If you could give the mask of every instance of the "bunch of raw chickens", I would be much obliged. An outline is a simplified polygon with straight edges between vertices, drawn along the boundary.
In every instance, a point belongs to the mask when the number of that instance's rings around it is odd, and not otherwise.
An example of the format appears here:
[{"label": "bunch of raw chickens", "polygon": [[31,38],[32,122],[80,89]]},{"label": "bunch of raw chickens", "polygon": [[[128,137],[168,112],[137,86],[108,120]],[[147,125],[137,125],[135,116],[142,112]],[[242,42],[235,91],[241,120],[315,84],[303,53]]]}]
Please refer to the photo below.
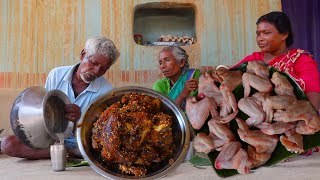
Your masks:
[{"label": "bunch of raw chickens", "polygon": [[[198,133],[194,140],[194,147],[196,151],[201,152],[208,153],[215,150],[220,152],[215,161],[214,165],[216,169],[235,169],[241,174],[249,173],[252,169],[260,166],[266,163],[270,158],[272,153],[275,149],[279,140],[288,151],[299,153],[303,152],[303,135],[310,135],[315,133],[320,130],[320,117],[308,100],[298,100],[293,92],[294,89],[286,77],[277,72],[273,73],[270,80],[269,69],[264,63],[257,61],[248,62],[246,72],[229,70],[225,68],[220,68],[211,72],[207,72],[200,77],[199,82],[198,97],[192,97],[187,99],[186,108],[186,113],[193,128],[199,130],[207,121],[209,129],[209,135],[202,132]],[[249,145],[244,148],[230,129],[229,123],[235,119],[239,128],[236,130],[241,140]],[[244,90],[244,97],[237,101],[232,91],[241,83]],[[239,109],[249,117],[245,121],[237,117]]]}]

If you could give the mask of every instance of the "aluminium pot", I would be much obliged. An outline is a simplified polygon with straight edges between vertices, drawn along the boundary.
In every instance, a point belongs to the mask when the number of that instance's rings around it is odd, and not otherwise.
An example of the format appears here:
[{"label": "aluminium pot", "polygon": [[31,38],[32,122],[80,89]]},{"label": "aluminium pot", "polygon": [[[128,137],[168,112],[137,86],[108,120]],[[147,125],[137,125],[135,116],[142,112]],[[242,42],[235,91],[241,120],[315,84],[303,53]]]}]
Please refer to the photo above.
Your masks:
[{"label": "aluminium pot", "polygon": [[72,131],[74,126],[73,122],[65,120],[64,115],[64,108],[65,104],[70,104],[70,100],[62,91],[58,90],[52,90],[47,93],[46,89],[40,86],[33,86],[26,89],[19,94],[14,103],[11,110],[10,115],[10,121],[11,127],[14,133],[22,142],[30,147],[35,148],[44,149],[48,148],[57,141],[60,141],[56,134],[57,133],[63,133],[66,138]]},{"label": "aluminium pot", "polygon": [[[77,141],[81,153],[84,158],[95,171],[106,178],[113,179],[157,179],[166,175],[175,169],[185,158],[189,149],[190,139],[190,126],[183,111],[168,97],[157,92],[151,89],[141,87],[129,86],[111,90],[91,103],[82,114],[77,126]],[[139,177],[124,175],[103,164],[99,154],[92,147],[92,142],[91,140],[93,124],[97,119],[97,115],[106,109],[110,105],[120,100],[123,95],[129,93],[139,93],[159,98],[162,102],[161,110],[173,117],[172,128],[175,150],[171,158],[172,162],[170,164],[168,160],[162,161],[157,169],[153,172],[149,172],[143,177]]]}]

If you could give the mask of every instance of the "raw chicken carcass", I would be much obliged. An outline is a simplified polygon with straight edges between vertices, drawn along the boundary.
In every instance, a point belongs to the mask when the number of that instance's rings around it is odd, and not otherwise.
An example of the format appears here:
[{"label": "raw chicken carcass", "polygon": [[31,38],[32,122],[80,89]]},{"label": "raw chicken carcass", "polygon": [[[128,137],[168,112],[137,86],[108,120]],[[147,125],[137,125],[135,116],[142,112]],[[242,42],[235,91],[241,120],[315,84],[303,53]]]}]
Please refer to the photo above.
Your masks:
[{"label": "raw chicken carcass", "polygon": [[238,114],[239,110],[236,110],[236,111],[232,113],[227,115],[224,117],[214,117],[212,118],[222,123],[228,123],[233,120],[236,116]]},{"label": "raw chicken carcass", "polygon": [[[320,130],[315,129],[317,128],[312,128],[312,127],[307,125],[305,121],[298,121],[297,127],[296,128],[296,132],[303,135],[311,135]],[[314,120],[319,122],[320,120],[319,115],[318,117],[313,117],[313,119],[316,119]]]},{"label": "raw chicken carcass", "polygon": [[193,145],[194,149],[198,152],[202,152],[207,154],[212,151],[215,150],[220,152],[223,147],[223,146],[229,142],[230,142],[230,139],[224,139],[220,138],[213,133],[211,131],[209,135],[205,135],[207,134],[200,132],[202,133],[198,133],[196,137],[195,137],[193,141]]},{"label": "raw chicken carcass", "polygon": [[225,101],[220,90],[216,85],[213,78],[207,73],[206,73],[200,77],[199,80],[198,91],[198,95],[201,99],[205,97],[213,98],[216,103],[219,108],[220,106],[220,117],[226,117],[232,110],[231,106]]},{"label": "raw chicken carcass", "polygon": [[295,96],[283,95],[279,95],[277,96],[273,96],[267,97],[263,103],[263,109],[266,113],[266,122],[271,123],[272,121],[274,110],[284,110],[296,100]]},{"label": "raw chicken carcass", "polygon": [[193,145],[194,149],[198,152],[202,152],[207,154],[213,150],[215,149],[215,147],[212,137],[209,136],[204,133],[198,133],[196,137],[195,137],[193,141]]},{"label": "raw chicken carcass", "polygon": [[269,69],[265,63],[261,61],[249,61],[247,65],[247,67],[246,72],[254,74],[265,79],[268,79],[269,77]]},{"label": "raw chicken carcass", "polygon": [[224,145],[228,143],[229,142],[231,142],[227,139],[222,139],[215,135],[214,133],[210,132],[209,136],[210,136],[213,141],[214,145],[214,150],[219,151],[221,151]]},{"label": "raw chicken carcass", "polygon": [[[276,121],[290,122],[299,121],[303,120],[305,124],[298,122],[297,129],[296,131],[301,134],[313,134],[318,131],[320,130],[320,117],[315,110],[309,101],[305,100],[297,100],[292,104],[284,111],[280,112],[276,112],[275,111],[273,120]],[[305,126],[307,127],[302,127]]]},{"label": "raw chicken carcass", "polygon": [[254,147],[250,145],[248,147],[247,153],[248,153],[250,165],[248,166],[252,169],[258,167],[266,163],[271,157],[271,153],[257,153]]},{"label": "raw chicken carcass", "polygon": [[257,92],[253,94],[252,97],[254,97],[257,104],[259,104],[261,107],[263,102],[264,102],[266,98],[270,96],[270,93]]},{"label": "raw chicken carcass", "polygon": [[200,98],[209,97],[215,97],[217,93],[218,94],[220,95],[221,94],[220,90],[215,84],[214,79],[209,75],[211,74],[206,73],[202,75],[201,75],[199,79],[198,91],[198,95]]},{"label": "raw chicken carcass", "polygon": [[218,116],[220,116],[219,115],[217,111],[217,107],[215,102],[213,98],[210,98],[206,97],[202,99],[199,101],[196,100],[196,97],[188,97],[186,101],[186,113],[191,124],[193,128],[199,130],[203,125],[206,121],[209,116],[210,112],[213,117]]},{"label": "raw chicken carcass", "polygon": [[289,151],[297,153],[301,153],[304,152],[303,145],[303,136],[295,131],[295,129],[293,129],[289,131],[284,135],[280,136],[280,141],[285,148]]},{"label": "raw chicken carcass", "polygon": [[225,145],[217,157],[214,164],[216,169],[235,169],[241,174],[245,174],[249,173],[251,169],[248,167],[249,163],[248,162],[248,155],[246,151],[242,149],[241,148],[241,144],[237,141],[231,141]]},{"label": "raw chicken carcass", "polygon": [[275,91],[277,95],[288,95],[296,97],[295,96],[293,90],[294,90],[293,86],[290,83],[286,77],[282,75],[278,72],[274,72],[272,76],[271,81],[275,86],[274,91]]},{"label": "raw chicken carcass", "polygon": [[272,123],[272,124],[265,122],[262,123],[257,126],[262,132],[268,135],[281,134],[282,134],[290,130],[295,128],[296,127],[296,123],[295,122],[287,123],[279,121],[279,122]]},{"label": "raw chicken carcass", "polygon": [[272,153],[274,150],[278,142],[278,136],[276,135],[268,135],[263,133],[259,130],[249,130],[249,128],[246,123],[242,120],[238,118],[236,118],[239,128],[237,131],[239,136],[242,141],[246,142],[254,147],[257,153]]},{"label": "raw chicken carcass", "polygon": [[251,73],[247,73],[247,72],[243,74],[242,78],[242,82],[244,89],[244,97],[248,97],[249,96],[251,91],[251,87],[252,87],[258,91],[261,92],[271,92],[273,88],[270,79],[266,79]]},{"label": "raw chicken carcass", "polygon": [[226,126],[226,124],[223,124],[213,119],[212,119],[208,121],[209,131],[215,135],[220,139],[222,139],[228,142],[230,141],[234,141],[236,140],[234,135],[231,131],[229,127]]},{"label": "raw chicken carcass", "polygon": [[238,103],[238,106],[240,110],[249,116],[249,117],[246,121],[246,123],[250,126],[256,126],[263,122],[265,119],[265,112],[263,111],[263,107],[256,103],[255,98],[251,97],[246,97],[241,99],[240,99]]},{"label": "raw chicken carcass", "polygon": [[232,92],[237,86],[241,84],[242,80],[242,74],[244,74],[240,71],[229,71],[227,76],[223,79],[223,81],[220,86],[220,90],[225,100],[232,108],[234,112],[237,110],[238,110],[238,108],[235,96],[234,95]]},{"label": "raw chicken carcass", "polygon": [[217,68],[214,72],[214,74],[218,76],[218,79],[214,79],[219,81],[216,81],[222,83],[222,82],[225,78],[226,80],[226,78],[229,74],[230,70],[229,72],[228,68],[220,67],[221,68]]}]

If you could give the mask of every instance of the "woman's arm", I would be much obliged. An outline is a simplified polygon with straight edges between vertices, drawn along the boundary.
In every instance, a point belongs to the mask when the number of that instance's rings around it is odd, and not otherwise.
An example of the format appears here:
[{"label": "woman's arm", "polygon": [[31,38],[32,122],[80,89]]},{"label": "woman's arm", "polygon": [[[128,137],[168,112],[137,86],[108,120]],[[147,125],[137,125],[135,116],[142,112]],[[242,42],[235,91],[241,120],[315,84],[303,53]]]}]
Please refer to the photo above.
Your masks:
[{"label": "woman's arm", "polygon": [[318,92],[309,92],[305,94],[307,95],[309,101],[317,111],[320,116],[320,93]]},{"label": "woman's arm", "polygon": [[320,80],[317,62],[310,57],[310,56],[303,54],[296,60],[296,61],[293,68],[297,76],[304,80],[305,86],[305,93],[308,98],[309,101],[317,111],[319,114],[320,106]]},{"label": "woman's arm", "polygon": [[198,79],[190,79],[186,81],[184,88],[177,98],[176,97],[175,103],[176,101],[177,105],[181,106],[181,105],[186,98],[188,98],[191,92],[197,90],[198,88]]}]

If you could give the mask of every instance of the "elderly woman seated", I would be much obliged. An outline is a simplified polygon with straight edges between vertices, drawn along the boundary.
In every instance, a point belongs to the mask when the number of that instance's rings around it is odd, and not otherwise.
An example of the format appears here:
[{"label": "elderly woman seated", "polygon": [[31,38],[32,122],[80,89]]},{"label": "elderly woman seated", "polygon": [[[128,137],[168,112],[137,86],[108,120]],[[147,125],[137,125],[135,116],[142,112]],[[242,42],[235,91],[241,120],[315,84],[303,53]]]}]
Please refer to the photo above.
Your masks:
[{"label": "elderly woman seated", "polygon": [[164,47],[159,54],[159,66],[164,76],[164,78],[157,80],[153,85],[153,89],[163,94],[168,96],[174,100],[178,105],[184,109],[186,97],[193,96],[197,95],[198,84],[198,80],[201,74],[199,70],[195,69],[189,69],[189,63],[188,56],[185,50],[178,46],[170,46],[168,47]]}]

